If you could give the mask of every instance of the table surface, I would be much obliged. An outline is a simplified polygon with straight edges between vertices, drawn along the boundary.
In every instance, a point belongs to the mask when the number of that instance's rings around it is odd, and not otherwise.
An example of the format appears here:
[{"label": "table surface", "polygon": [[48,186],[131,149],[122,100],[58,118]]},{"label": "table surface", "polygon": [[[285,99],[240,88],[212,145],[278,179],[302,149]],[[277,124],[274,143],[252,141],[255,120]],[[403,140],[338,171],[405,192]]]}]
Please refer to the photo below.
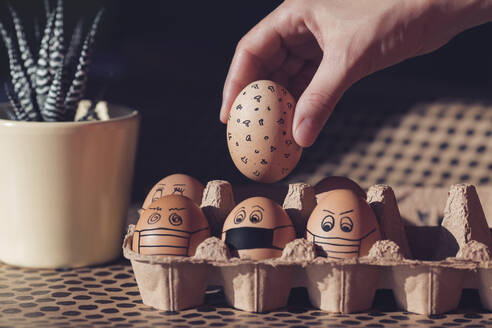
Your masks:
[{"label": "table surface", "polygon": [[395,327],[450,326],[477,327],[492,326],[492,313],[484,310],[478,310],[479,304],[478,295],[472,291],[468,291],[463,294],[460,311],[442,315],[428,316],[399,311],[395,307],[391,292],[378,292],[372,311],[347,315],[327,313],[310,307],[305,289],[299,288],[292,291],[288,307],[279,310],[261,314],[251,313],[233,309],[226,304],[222,292],[207,291],[205,304],[195,309],[176,312],[159,311],[143,304],[133,274],[130,262],[124,259],[115,262],[107,265],[84,268],[57,270],[39,270],[13,267],[5,264],[0,264],[0,327],[56,327],[133,326],[164,326],[175,327],[194,326],[213,327],[232,326],[257,327],[356,326],[378,327],[389,326]]}]

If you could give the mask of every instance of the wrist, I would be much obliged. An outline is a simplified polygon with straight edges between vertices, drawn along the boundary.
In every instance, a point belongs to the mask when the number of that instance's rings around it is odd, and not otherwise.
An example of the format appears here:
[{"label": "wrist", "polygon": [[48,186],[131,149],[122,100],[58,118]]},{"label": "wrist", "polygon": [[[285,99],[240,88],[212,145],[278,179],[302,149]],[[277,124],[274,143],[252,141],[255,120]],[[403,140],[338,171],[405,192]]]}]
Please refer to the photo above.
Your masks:
[{"label": "wrist", "polygon": [[432,2],[431,6],[434,7],[437,17],[436,23],[443,21],[450,27],[450,32],[453,36],[475,26],[483,24],[492,20],[492,0],[439,0],[435,1],[429,0],[423,0],[428,2]]},{"label": "wrist", "polygon": [[418,17],[417,21],[419,22],[416,28],[419,32],[420,38],[419,47],[415,55],[421,55],[433,51],[446,43],[456,35],[470,28],[487,22],[492,21],[492,0],[409,0],[409,4],[414,10],[415,17]]}]

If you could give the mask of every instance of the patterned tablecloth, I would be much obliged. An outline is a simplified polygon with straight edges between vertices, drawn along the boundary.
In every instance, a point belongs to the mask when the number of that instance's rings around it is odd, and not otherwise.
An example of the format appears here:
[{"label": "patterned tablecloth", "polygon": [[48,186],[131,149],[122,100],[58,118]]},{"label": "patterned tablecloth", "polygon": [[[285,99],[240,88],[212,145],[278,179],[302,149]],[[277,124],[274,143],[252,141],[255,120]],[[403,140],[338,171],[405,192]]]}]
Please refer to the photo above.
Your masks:
[{"label": "patterned tablecloth", "polygon": [[[492,314],[480,309],[480,302],[476,290],[464,291],[459,311],[445,315],[427,316],[402,312],[396,309],[391,292],[379,291],[372,310],[364,313],[345,315],[330,314],[311,308],[305,290],[297,289],[292,292],[288,308],[264,314],[255,314],[235,310],[225,304],[221,292],[208,292],[205,306],[180,312],[165,312],[156,310],[142,304],[130,263],[123,259],[115,263],[94,267],[64,270],[46,270],[22,269],[0,264],[0,326],[52,327],[137,326],[205,326],[218,327],[225,326],[270,327],[341,326],[394,327],[447,326],[480,327],[492,325]],[[394,186],[447,186],[459,182],[489,184],[492,165],[491,139],[492,135],[492,111],[488,105],[463,101],[441,101],[433,103],[419,104],[404,110],[382,107],[376,115],[370,111],[348,109],[343,113],[334,113],[316,145],[305,151],[302,161],[287,182],[303,181],[313,183],[327,175],[345,175],[361,183],[364,188],[379,182]]]},{"label": "patterned tablecloth", "polygon": [[478,294],[470,290],[463,294],[460,311],[444,315],[427,316],[398,311],[395,307],[391,292],[387,291],[378,292],[373,310],[363,313],[346,315],[325,313],[310,307],[307,295],[304,289],[294,289],[291,295],[288,308],[261,314],[249,313],[233,309],[227,305],[221,292],[209,291],[206,296],[206,304],[198,308],[177,312],[159,311],[142,304],[130,263],[124,259],[115,263],[96,267],[65,270],[38,270],[17,268],[0,264],[0,327],[84,327],[107,326],[128,327],[133,326],[200,327],[302,327],[319,326],[328,327],[351,326],[382,327],[386,326],[397,327],[447,326],[476,327],[492,326],[492,314],[476,309],[479,304]]},{"label": "patterned tablecloth", "polygon": [[394,187],[403,186],[449,186],[454,183],[465,182],[477,185],[492,182],[492,109],[489,104],[471,102],[464,100],[444,100],[426,103],[417,103],[399,108],[382,104],[375,113],[373,106],[369,105],[365,108],[346,105],[331,117],[315,145],[305,151],[300,164],[292,176],[288,176],[288,181],[303,181],[313,184],[325,176],[336,175],[346,176],[358,182],[364,187],[379,183],[385,183]]}]

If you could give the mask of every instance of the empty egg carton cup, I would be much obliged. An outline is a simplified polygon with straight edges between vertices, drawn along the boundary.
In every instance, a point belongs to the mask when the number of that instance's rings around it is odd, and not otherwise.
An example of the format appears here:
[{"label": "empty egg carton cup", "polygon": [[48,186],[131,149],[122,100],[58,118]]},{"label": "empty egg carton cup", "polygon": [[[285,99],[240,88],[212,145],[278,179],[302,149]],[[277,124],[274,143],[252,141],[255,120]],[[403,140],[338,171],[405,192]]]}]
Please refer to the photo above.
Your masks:
[{"label": "empty egg carton cup", "polygon": [[[393,189],[386,185],[376,185],[368,188],[367,201],[374,211],[378,219],[383,239],[374,244],[368,256],[348,259],[329,259],[316,256],[313,244],[302,237],[308,218],[316,204],[314,190],[308,183],[289,184],[289,189],[280,196],[284,198],[283,206],[293,222],[299,238],[286,245],[280,258],[257,261],[230,257],[228,249],[224,242],[216,237],[210,237],[200,244],[194,257],[170,257],[143,255],[132,251],[131,246],[135,225],[130,225],[123,244],[124,256],[131,261],[143,303],[161,310],[176,311],[203,305],[206,287],[210,285],[222,285],[227,303],[234,308],[251,312],[265,312],[286,306],[290,290],[295,287],[306,287],[312,306],[325,311],[341,313],[352,313],[370,309],[377,289],[391,289],[398,307],[406,311],[422,314],[441,314],[457,308],[463,288],[478,289],[483,307],[492,311],[492,267],[490,259],[491,235],[475,186],[463,184],[453,185],[449,191],[441,225],[433,227],[404,226]],[[209,221],[214,235],[219,237],[224,219],[235,205],[232,187],[227,181],[211,181],[206,185],[201,206]]]}]

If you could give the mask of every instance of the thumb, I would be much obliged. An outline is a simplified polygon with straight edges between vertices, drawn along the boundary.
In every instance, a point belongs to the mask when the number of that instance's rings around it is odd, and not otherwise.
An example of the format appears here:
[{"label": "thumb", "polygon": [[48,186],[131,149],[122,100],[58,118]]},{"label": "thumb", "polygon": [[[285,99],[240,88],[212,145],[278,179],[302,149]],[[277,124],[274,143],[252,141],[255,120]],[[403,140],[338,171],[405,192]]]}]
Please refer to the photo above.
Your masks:
[{"label": "thumb", "polygon": [[344,81],[347,73],[343,69],[344,65],[333,61],[324,56],[314,76],[309,84],[298,100],[295,111],[293,127],[294,140],[302,147],[308,147],[313,144],[332,112],[337,102],[343,93],[344,89]]}]

